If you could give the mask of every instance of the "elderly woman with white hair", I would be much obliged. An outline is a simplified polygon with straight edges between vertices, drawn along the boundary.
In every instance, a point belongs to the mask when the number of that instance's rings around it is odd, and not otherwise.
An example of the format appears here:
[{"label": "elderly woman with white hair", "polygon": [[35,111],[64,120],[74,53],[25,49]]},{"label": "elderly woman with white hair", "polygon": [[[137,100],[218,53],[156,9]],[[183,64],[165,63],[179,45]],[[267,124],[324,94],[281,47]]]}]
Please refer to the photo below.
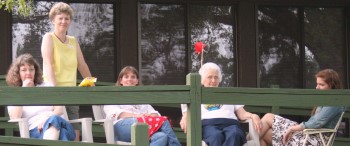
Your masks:
[{"label": "elderly woman with white hair", "polygon": [[[246,143],[246,138],[245,134],[240,125],[239,120],[243,120],[252,119],[255,126],[255,128],[258,132],[261,130],[262,126],[259,116],[255,114],[248,112],[244,109],[244,105],[238,105],[216,104],[202,104],[201,107],[202,131],[202,139],[207,145],[212,146],[240,146]],[[209,62],[210,63],[206,63],[200,68],[199,73],[201,76],[201,84],[205,87],[218,87],[222,79],[221,69],[217,64]],[[180,122],[180,125],[186,134],[187,109],[187,105],[182,103],[181,107],[183,114],[183,116]]]}]

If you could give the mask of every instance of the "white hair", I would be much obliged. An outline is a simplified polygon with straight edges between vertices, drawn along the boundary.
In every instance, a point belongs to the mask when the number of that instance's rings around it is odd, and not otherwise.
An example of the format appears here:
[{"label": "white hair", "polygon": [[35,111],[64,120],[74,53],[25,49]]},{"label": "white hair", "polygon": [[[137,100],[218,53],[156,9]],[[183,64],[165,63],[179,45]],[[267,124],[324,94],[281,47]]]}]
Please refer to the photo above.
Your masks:
[{"label": "white hair", "polygon": [[211,62],[209,62],[205,63],[199,70],[199,74],[201,75],[201,82],[203,82],[204,78],[204,77],[207,73],[208,70],[212,70],[216,71],[219,79],[219,84],[222,80],[222,75],[220,67],[216,64]]}]

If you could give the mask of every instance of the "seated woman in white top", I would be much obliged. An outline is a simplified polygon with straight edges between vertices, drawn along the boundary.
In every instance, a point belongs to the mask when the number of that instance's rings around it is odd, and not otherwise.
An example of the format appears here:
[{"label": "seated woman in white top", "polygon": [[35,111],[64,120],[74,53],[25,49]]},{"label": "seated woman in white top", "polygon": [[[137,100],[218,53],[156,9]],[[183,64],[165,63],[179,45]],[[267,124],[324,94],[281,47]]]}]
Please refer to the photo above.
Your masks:
[{"label": "seated woman in white top", "polygon": [[[262,126],[259,116],[246,111],[245,112],[244,105],[238,105],[216,104],[202,104],[201,107],[202,131],[202,139],[207,145],[212,146],[240,146],[246,143],[246,137],[244,132],[241,128],[238,120],[252,119],[255,126],[255,129],[259,132]],[[201,82],[204,87],[218,87],[222,79],[221,70],[218,65],[210,62],[206,63],[200,68],[199,73],[201,76]],[[187,116],[187,104],[182,104],[181,106],[183,114],[180,124],[181,128],[186,132],[187,124],[186,126]]]},{"label": "seated woman in white top", "polygon": [[[30,137],[33,138],[55,140],[60,140],[71,141],[75,139],[74,127],[60,116],[64,115],[63,114],[63,106],[7,106],[10,119],[24,118],[28,118],[29,125],[29,129]],[[29,54],[23,54],[18,57],[11,65],[9,70],[6,76],[6,81],[9,86],[20,87],[28,87],[43,86],[42,72],[36,60]]]},{"label": "seated woman in white top", "polygon": [[[104,105],[104,111],[108,119],[109,118],[114,119],[114,126],[115,140],[120,141],[131,142],[131,128],[132,124],[137,123],[140,119],[144,119],[148,117],[157,116],[162,121],[161,126],[157,128],[153,125],[149,125],[153,127],[149,131],[150,139],[150,146],[181,146],[167,119],[160,116],[159,112],[154,109],[151,105],[147,104],[143,104],[139,105]],[[116,82],[116,86],[136,86],[140,83],[138,82],[139,76],[137,70],[133,67],[129,66],[125,66],[121,71]],[[153,128],[156,130],[152,131]],[[145,122],[144,120],[140,122]]]}]

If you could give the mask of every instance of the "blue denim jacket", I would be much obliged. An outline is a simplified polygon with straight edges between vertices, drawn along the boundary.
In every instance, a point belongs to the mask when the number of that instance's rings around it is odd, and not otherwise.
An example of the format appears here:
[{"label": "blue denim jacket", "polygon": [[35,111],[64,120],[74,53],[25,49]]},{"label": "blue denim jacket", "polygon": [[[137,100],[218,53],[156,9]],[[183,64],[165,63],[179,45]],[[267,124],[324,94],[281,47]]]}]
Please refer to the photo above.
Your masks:
[{"label": "blue denim jacket", "polygon": [[303,122],[300,125],[305,128],[317,129],[318,128],[328,128],[333,129],[336,125],[342,112],[343,112],[347,109],[344,107],[326,106],[318,106],[314,115],[310,117],[309,121]]}]

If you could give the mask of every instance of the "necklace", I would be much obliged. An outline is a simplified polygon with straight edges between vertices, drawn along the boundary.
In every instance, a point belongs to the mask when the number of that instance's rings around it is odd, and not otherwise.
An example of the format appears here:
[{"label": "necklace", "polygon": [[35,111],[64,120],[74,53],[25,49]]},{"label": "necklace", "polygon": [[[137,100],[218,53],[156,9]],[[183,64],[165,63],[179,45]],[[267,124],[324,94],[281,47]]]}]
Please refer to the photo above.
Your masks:
[{"label": "necklace", "polygon": [[65,36],[63,41],[54,33],[55,36],[63,43],[67,42],[66,41],[66,36]]}]

